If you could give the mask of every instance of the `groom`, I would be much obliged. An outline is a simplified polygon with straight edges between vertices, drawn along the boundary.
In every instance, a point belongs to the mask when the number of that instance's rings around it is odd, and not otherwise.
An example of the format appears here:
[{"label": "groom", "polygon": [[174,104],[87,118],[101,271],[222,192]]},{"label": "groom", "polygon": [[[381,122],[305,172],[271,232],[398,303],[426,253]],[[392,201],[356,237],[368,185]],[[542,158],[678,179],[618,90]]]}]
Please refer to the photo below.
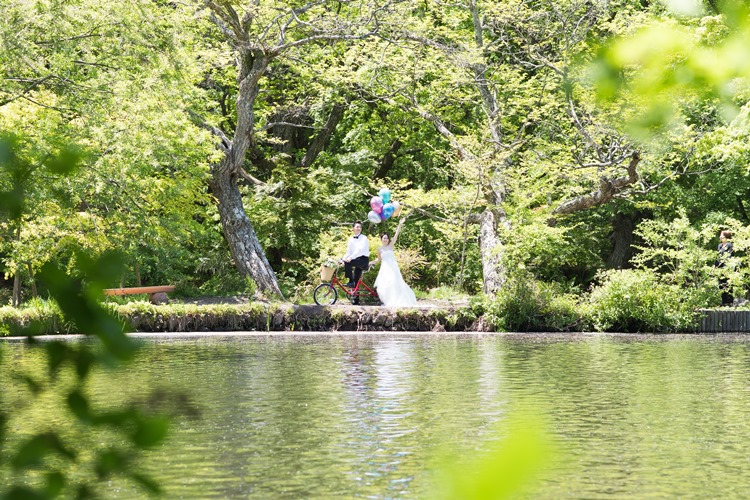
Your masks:
[{"label": "groom", "polygon": [[368,238],[361,233],[362,229],[362,222],[356,221],[353,226],[353,236],[349,239],[346,254],[341,260],[345,263],[345,274],[348,279],[347,287],[354,287],[361,277],[362,271],[368,268],[370,251]]}]

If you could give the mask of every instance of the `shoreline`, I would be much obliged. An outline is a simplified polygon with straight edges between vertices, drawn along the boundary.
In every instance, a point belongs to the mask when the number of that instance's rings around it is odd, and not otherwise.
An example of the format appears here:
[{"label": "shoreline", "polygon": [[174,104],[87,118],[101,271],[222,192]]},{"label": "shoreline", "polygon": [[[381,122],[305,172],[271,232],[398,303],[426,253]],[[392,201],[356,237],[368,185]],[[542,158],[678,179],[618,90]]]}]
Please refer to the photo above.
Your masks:
[{"label": "shoreline", "polygon": [[[423,302],[414,307],[404,308],[391,308],[382,306],[338,304],[332,306],[302,305],[256,301],[230,303],[224,302],[204,303],[178,302],[162,305],[155,305],[145,302],[132,302],[124,304],[104,304],[125,326],[125,330],[142,334],[155,333],[159,334],[229,332],[256,332],[260,334],[275,332],[290,334],[301,332],[335,333],[342,332],[375,332],[395,334],[401,332],[442,333],[509,333],[584,334],[588,332],[576,329],[585,326],[577,321],[561,329],[522,330],[518,333],[499,330],[493,322],[497,320],[481,307],[466,302]],[[24,310],[3,308],[0,317],[0,338],[23,336],[30,330],[36,335],[75,335],[78,331],[74,325],[64,320],[56,305],[41,308]],[[750,310],[702,310],[694,328],[690,328],[682,334],[750,333]],[[674,334],[678,332],[653,332],[658,335]],[[622,333],[638,335],[638,331]]]},{"label": "shoreline", "polygon": [[[469,331],[463,332],[397,331],[267,331],[193,331],[189,332],[134,332],[126,333],[127,337],[149,340],[193,340],[210,338],[217,339],[248,338],[266,338],[270,337],[290,339],[295,337],[314,338],[351,338],[364,337],[374,339],[390,338],[394,340],[430,337],[430,338],[477,339],[492,337],[503,337],[518,340],[529,340],[551,342],[611,338],[628,341],[639,341],[699,339],[734,340],[750,341],[750,335],[743,332],[632,333],[626,332],[487,332]],[[68,340],[72,341],[95,337],[90,335],[78,334],[35,335],[35,340],[42,341]],[[6,341],[10,343],[23,342],[27,340],[27,336],[0,337],[0,341]]]}]

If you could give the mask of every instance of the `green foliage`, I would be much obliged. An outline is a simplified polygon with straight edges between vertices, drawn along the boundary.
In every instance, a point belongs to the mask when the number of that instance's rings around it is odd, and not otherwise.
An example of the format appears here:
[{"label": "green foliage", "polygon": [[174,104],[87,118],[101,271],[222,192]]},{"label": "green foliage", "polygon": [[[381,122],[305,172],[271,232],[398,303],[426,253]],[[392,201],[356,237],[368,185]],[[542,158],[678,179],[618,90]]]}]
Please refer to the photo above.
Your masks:
[{"label": "green foliage", "polygon": [[601,236],[596,230],[587,224],[571,221],[566,225],[550,226],[543,214],[529,214],[522,210],[511,217],[514,222],[513,226],[502,233],[505,238],[514,243],[508,245],[505,262],[510,269],[524,269],[532,274],[536,279],[548,282],[556,282],[566,286],[572,291],[590,282],[597,269],[601,268],[603,264],[601,256],[604,250]]},{"label": "green foliage", "polygon": [[575,297],[562,293],[559,286],[538,281],[528,272],[518,271],[510,276],[501,290],[494,299],[489,299],[486,308],[486,317],[497,331],[566,331],[578,326],[579,320]]},{"label": "green foliage", "polygon": [[33,299],[23,304],[21,308],[6,306],[0,307],[0,336],[19,336],[31,334],[36,335],[68,333],[78,333],[73,324],[64,321],[62,312],[56,302],[52,300]]},{"label": "green foliage", "polygon": [[[92,497],[113,475],[128,478],[150,493],[160,493],[159,487],[145,475],[137,471],[137,457],[141,451],[157,445],[165,439],[169,421],[162,415],[151,414],[133,403],[123,408],[100,411],[91,405],[85,391],[87,377],[95,367],[115,365],[131,359],[137,347],[125,334],[122,322],[98,302],[103,285],[120,272],[122,259],[118,254],[106,253],[94,258],[80,252],[75,258],[80,271],[80,278],[73,278],[51,263],[43,265],[39,277],[58,306],[48,306],[40,300],[34,304],[48,316],[61,317],[60,323],[98,339],[101,349],[92,349],[91,345],[51,341],[39,346],[33,336],[38,328],[32,322],[28,327],[8,333],[28,335],[28,343],[34,348],[43,349],[48,369],[41,373],[26,372],[22,367],[3,366],[3,373],[14,373],[21,384],[18,391],[2,395],[3,399],[0,409],[0,498],[19,498]],[[34,421],[34,406],[47,404],[60,397],[69,412],[55,423]],[[0,172],[12,172],[17,169],[29,171],[30,166],[17,158],[18,142],[5,140],[2,147],[14,153],[0,163]],[[19,193],[18,207],[27,203],[28,187],[11,176],[11,182],[0,186],[0,199],[6,199],[8,193]],[[64,154],[50,161],[57,172],[70,173],[74,168],[59,165],[66,161],[75,166],[77,158],[71,154]],[[30,425],[32,435],[13,436],[6,432],[21,420]],[[23,215],[23,210],[11,211],[18,221]]]},{"label": "green foliage", "polygon": [[[703,223],[736,228],[749,222],[744,200],[750,197],[747,62],[742,55],[748,29],[745,8],[729,3],[717,6],[721,13],[671,13],[660,6],[625,0],[607,4],[568,2],[557,5],[498,1],[450,5],[400,2],[378,12],[383,36],[301,44],[272,61],[262,79],[253,112],[256,127],[244,168],[262,182],[241,185],[247,212],[286,296],[303,301],[316,281],[321,259],[341,256],[351,221],[366,218],[368,198],[386,184],[411,215],[399,242],[403,272],[418,289],[449,287],[479,294],[483,278],[476,219],[488,207],[506,212],[510,226],[499,225],[504,268],[521,268],[563,293],[584,290],[608,259],[613,216],[619,211],[666,224],[677,218],[701,232]],[[20,216],[0,220],[0,271],[7,281],[19,274],[27,297],[30,279],[48,261],[76,276],[80,251],[97,256],[115,249],[125,254],[124,272],[107,285],[174,284],[185,295],[252,294],[255,287],[235,271],[208,183],[209,169],[221,156],[214,136],[194,123],[198,115],[230,137],[237,122],[237,67],[231,47],[204,10],[189,4],[136,0],[60,2],[11,0],[0,5],[0,67],[5,83],[0,90],[0,131],[13,130],[23,134],[7,163],[28,166],[27,171],[5,170],[0,181],[5,193],[0,209]],[[638,165],[639,180],[609,205],[548,222],[559,201],[586,194],[623,172],[616,155],[633,146],[620,133],[629,128],[648,136],[668,122],[672,125]],[[657,269],[676,285],[713,290],[717,274],[708,264],[713,244],[707,232],[674,257],[671,250],[646,243],[635,266]],[[284,35],[291,41],[363,19],[355,6],[323,1],[290,22]],[[271,22],[290,6],[274,2],[255,7],[249,35],[277,39],[282,25]],[[299,166],[313,138],[325,127],[334,105],[343,105],[344,113],[314,164]],[[743,265],[732,267],[730,279],[738,293],[748,280]],[[371,238],[394,222],[364,227]],[[72,175],[63,175],[74,158],[82,164]],[[742,238],[736,239],[737,259],[743,258]],[[10,283],[1,282],[0,297],[8,296]],[[595,87],[588,82],[592,59]],[[709,305],[717,296],[705,293]]]},{"label": "green foliage", "polygon": [[[481,450],[472,458],[448,456],[442,460],[435,473],[437,486],[430,494],[430,498],[443,499],[461,499],[472,500],[513,498],[532,489],[533,484],[544,476],[548,466],[560,453],[554,446],[546,426],[538,415],[529,415],[523,416],[511,412],[501,438],[487,449]],[[497,435],[501,435],[498,428]]]},{"label": "green foliage", "polygon": [[680,216],[671,221],[655,220],[645,220],[638,226],[636,233],[645,242],[638,246],[640,253],[634,257],[633,264],[638,268],[651,270],[663,276],[664,281],[669,284],[698,288],[703,287],[711,276],[710,268],[716,259],[716,252],[709,250],[708,245],[719,234],[715,227],[705,226],[700,230],[693,227],[684,210],[680,210]]},{"label": "green foliage", "polygon": [[[124,252],[128,264],[147,283],[188,281],[197,274],[195,265],[180,265],[180,261],[194,263],[207,250],[203,245],[214,224],[204,208],[210,203],[205,188],[207,165],[214,152],[207,133],[194,125],[185,111],[201,93],[195,83],[200,78],[194,57],[188,50],[195,21],[191,9],[135,0],[123,2],[95,2],[87,0],[68,5],[57,2],[5,2],[0,8],[0,30],[16,34],[3,38],[6,49],[0,57],[0,68],[11,83],[0,90],[0,130],[23,131],[24,143],[15,152],[25,164],[34,166],[26,178],[25,208],[17,228],[0,226],[0,256],[10,277],[30,264],[35,272],[50,260],[74,273],[76,251],[83,248],[97,254],[112,248]],[[71,176],[64,176],[60,166],[75,166],[71,158],[85,165]],[[65,152],[65,144],[81,144],[86,155]],[[215,244],[209,250],[227,256],[226,248]],[[135,272],[127,274],[126,283],[135,282]]]},{"label": "green foliage", "polygon": [[700,305],[705,297],[700,293],[675,285],[668,284],[656,273],[650,270],[640,269],[636,270],[615,270],[602,272],[599,278],[601,284],[593,288],[582,310],[585,317],[596,331],[641,332],[673,332],[688,331],[694,328],[697,320],[696,307]]},{"label": "green foliage", "polygon": [[638,105],[629,122],[629,129],[634,136],[648,141],[655,130],[662,129],[680,119],[679,103],[696,96],[704,100],[717,99],[721,104],[720,112],[725,116],[737,115],[735,97],[745,94],[750,73],[750,64],[744,56],[750,27],[747,6],[742,2],[732,0],[714,5],[719,10],[718,14],[705,12],[698,2],[673,2],[673,6],[689,4],[697,8],[653,18],[627,36],[615,38],[602,49],[591,70],[599,97],[604,100],[614,100],[629,96]]}]

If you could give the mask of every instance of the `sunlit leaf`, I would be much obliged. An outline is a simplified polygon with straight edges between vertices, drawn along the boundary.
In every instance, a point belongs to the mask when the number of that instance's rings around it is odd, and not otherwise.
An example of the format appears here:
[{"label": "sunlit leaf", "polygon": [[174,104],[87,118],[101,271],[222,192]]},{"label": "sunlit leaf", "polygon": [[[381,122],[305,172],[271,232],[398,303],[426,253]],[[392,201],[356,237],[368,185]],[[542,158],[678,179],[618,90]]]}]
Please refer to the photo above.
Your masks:
[{"label": "sunlit leaf", "polygon": [[530,486],[549,465],[555,452],[544,426],[539,419],[534,417],[522,418],[515,416],[503,425],[503,438],[490,450],[480,450],[474,457],[450,460],[444,463],[437,472],[438,485],[432,497],[437,498],[473,500],[512,498],[525,488]]}]

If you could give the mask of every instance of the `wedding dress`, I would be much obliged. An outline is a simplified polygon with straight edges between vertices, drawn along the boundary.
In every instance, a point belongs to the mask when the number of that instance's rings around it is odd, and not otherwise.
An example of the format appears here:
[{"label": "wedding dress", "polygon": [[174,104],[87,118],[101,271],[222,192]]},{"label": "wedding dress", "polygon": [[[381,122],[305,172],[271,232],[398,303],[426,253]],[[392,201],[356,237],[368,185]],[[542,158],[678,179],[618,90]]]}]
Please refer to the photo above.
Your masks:
[{"label": "wedding dress", "polygon": [[382,263],[377,277],[374,284],[381,302],[386,306],[395,307],[415,306],[417,302],[414,292],[410,288],[403,279],[397,262],[393,250],[382,250],[381,255]]}]

